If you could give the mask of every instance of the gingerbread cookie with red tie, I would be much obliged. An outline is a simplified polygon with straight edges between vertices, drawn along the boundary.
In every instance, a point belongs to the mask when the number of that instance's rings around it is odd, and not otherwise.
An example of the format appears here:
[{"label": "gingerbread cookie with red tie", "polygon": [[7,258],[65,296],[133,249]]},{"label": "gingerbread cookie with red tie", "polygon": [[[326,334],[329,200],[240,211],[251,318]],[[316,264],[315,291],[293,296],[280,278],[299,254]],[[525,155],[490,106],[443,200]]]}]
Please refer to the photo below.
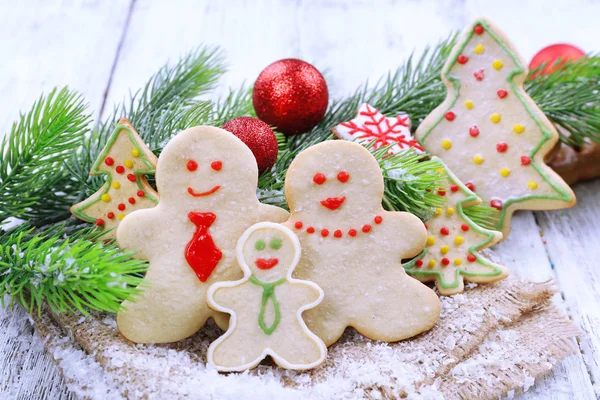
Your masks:
[{"label": "gingerbread cookie with red tie", "polygon": [[118,329],[123,336],[136,343],[165,343],[178,341],[195,334],[212,316],[222,328],[227,325],[228,317],[209,308],[205,300],[208,287],[215,282],[236,280],[243,276],[235,257],[235,247],[238,239],[247,228],[260,221],[280,222],[287,218],[288,213],[280,208],[259,203],[256,194],[258,168],[253,154],[241,140],[223,129],[212,127],[194,127],[181,132],[168,143],[159,158],[156,170],[156,182],[160,200],[155,208],[132,212],[123,219],[117,231],[117,243],[123,250],[135,252],[135,257],[150,261],[141,295],[123,303],[123,310],[117,314]]}]

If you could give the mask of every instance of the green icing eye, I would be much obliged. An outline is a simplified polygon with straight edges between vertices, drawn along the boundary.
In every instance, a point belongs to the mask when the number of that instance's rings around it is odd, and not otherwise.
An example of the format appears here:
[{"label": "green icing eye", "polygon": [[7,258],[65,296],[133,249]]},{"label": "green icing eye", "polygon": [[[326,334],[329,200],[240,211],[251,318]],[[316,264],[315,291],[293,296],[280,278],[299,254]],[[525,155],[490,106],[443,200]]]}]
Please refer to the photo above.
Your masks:
[{"label": "green icing eye", "polygon": [[265,249],[266,245],[264,241],[262,240],[257,240],[255,243],[255,249],[260,250],[261,250]]},{"label": "green icing eye", "polygon": [[277,250],[281,248],[282,244],[281,240],[277,238],[273,238],[270,242],[270,247],[273,249]]}]

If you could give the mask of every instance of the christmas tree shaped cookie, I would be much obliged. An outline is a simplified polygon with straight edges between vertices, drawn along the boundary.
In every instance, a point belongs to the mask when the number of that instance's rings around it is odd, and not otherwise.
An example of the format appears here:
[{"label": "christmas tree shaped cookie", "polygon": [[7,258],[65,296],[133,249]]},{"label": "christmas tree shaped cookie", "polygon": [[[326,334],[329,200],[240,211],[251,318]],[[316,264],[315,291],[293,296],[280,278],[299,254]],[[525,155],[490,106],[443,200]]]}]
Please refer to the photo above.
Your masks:
[{"label": "christmas tree shaped cookie", "polygon": [[448,90],[446,100],[428,116],[419,127],[415,135],[426,151],[441,158],[450,170],[454,171],[460,180],[471,185],[484,202],[500,211],[498,228],[505,236],[509,233],[512,214],[518,209],[545,210],[569,207],[575,204],[575,196],[567,184],[544,163],[544,158],[557,142],[558,134],[555,128],[524,90],[523,85],[528,71],[512,46],[496,28],[485,20],[479,19],[472,24],[456,45],[442,71],[442,78]]},{"label": "christmas tree shaped cookie", "polygon": [[[420,255],[405,265],[405,269],[410,275],[423,282],[434,281],[440,293],[444,295],[450,295],[463,292],[464,287],[463,280],[480,283],[489,283],[504,279],[508,276],[508,270],[504,267],[492,262],[477,252],[491,246],[501,240],[502,236],[500,232],[483,228],[474,223],[465,213],[465,209],[474,205],[480,204],[481,200],[460,181],[452,172],[445,168],[445,174],[447,178],[447,186],[437,193],[448,198],[444,208],[437,208],[435,215],[426,222],[428,233],[427,246]],[[434,160],[441,161],[434,156]]]},{"label": "christmas tree shaped cookie", "polygon": [[218,311],[229,313],[231,317],[229,326],[225,334],[210,345],[208,352],[208,362],[221,371],[240,371],[254,367],[268,355],[280,366],[289,369],[309,369],[320,365],[325,359],[327,351],[324,343],[308,329],[302,318],[303,311],[316,307],[323,299],[323,291],[314,283],[292,278],[292,273],[300,258],[300,245],[297,237],[292,231],[279,224],[262,222],[250,227],[239,239],[236,250],[237,260],[244,273],[244,277],[238,281],[220,282],[213,284],[209,289],[207,296],[210,307]]},{"label": "christmas tree shaped cookie", "polygon": [[113,229],[104,235],[101,239],[116,238],[116,228],[124,217],[135,210],[155,207],[158,201],[158,195],[145,178],[144,174],[154,174],[157,161],[156,157],[144,143],[127,118],[121,118],[104,148],[93,165],[90,175],[95,176],[102,175],[106,176],[106,182],[97,192],[87,199],[71,207],[72,214],[78,218],[95,224],[103,229]]}]

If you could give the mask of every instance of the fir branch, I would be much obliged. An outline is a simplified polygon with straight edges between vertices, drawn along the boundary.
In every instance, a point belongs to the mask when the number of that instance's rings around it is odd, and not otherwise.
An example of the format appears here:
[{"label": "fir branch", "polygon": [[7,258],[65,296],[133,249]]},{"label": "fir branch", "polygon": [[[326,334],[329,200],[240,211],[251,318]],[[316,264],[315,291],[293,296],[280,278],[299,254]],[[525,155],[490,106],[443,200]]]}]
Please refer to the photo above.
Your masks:
[{"label": "fir branch", "polygon": [[88,129],[90,116],[85,113],[86,106],[79,94],[66,88],[59,90],[55,89],[50,92],[47,97],[41,96],[33,105],[29,112],[21,115],[19,121],[14,123],[10,132],[5,135],[0,146],[0,156],[3,160],[0,164],[0,222],[10,216],[33,220],[36,225],[63,219],[68,215],[68,209],[75,199],[73,195],[76,191],[76,183],[71,180],[64,168],[64,161],[78,149]]},{"label": "fir branch", "polygon": [[24,225],[0,236],[0,297],[9,296],[11,304],[20,302],[31,314],[36,308],[39,313],[43,304],[47,303],[53,311],[78,311],[86,315],[89,310],[114,312],[118,311],[123,300],[138,293],[142,280],[138,275],[146,270],[145,262],[129,258],[131,254],[122,253],[115,245],[88,240],[96,235],[93,230],[85,230],[66,239],[64,226],[59,226],[37,233],[30,226]]}]

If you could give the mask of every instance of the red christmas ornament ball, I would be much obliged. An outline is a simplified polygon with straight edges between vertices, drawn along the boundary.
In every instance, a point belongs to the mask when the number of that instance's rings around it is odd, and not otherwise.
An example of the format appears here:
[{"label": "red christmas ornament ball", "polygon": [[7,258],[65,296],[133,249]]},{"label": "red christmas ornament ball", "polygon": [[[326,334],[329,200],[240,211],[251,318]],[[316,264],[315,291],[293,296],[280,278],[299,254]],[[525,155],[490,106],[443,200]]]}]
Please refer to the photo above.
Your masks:
[{"label": "red christmas ornament ball", "polygon": [[278,153],[278,146],[277,139],[274,133],[271,129],[268,124],[258,119],[246,116],[242,116],[233,119],[224,124],[222,128],[232,133],[246,144],[255,156],[258,166],[259,172],[263,172],[272,168],[276,161]]},{"label": "red christmas ornament ball", "polygon": [[306,132],[318,124],[324,117],[328,102],[328,89],[324,77],[315,67],[308,63],[297,59],[284,59],[275,62],[266,67],[260,74],[255,83],[252,96],[254,108],[258,117],[287,135],[292,135]]},{"label": "red christmas ornament ball", "polygon": [[[542,75],[548,75],[560,68],[567,60],[576,61],[586,54],[579,48],[569,44],[555,44],[546,47],[539,51],[532,59],[529,65],[529,69],[532,70],[537,68],[546,62],[546,66],[541,72]],[[552,65],[559,59],[563,59],[558,65]]]}]

